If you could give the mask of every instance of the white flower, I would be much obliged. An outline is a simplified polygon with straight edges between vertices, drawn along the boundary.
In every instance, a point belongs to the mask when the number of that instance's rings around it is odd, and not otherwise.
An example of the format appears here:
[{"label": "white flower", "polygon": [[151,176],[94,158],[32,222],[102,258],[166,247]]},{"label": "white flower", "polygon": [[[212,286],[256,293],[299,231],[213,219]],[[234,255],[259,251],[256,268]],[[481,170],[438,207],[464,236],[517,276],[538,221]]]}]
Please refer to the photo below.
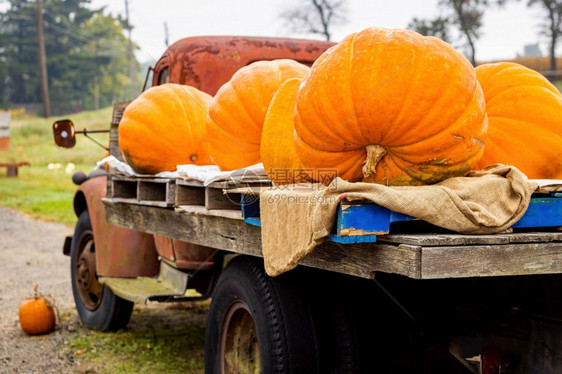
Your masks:
[{"label": "white flower", "polygon": [[69,174],[73,172],[75,168],[75,165],[72,163],[68,163],[65,168],[65,173]]}]

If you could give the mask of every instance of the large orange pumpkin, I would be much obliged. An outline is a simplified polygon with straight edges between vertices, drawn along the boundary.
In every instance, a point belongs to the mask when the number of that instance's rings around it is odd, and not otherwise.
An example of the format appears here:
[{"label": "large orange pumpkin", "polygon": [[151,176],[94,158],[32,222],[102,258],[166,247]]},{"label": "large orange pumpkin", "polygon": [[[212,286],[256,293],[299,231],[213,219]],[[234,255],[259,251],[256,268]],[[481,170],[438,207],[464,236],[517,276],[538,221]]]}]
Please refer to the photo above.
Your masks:
[{"label": "large orange pumpkin", "polygon": [[207,165],[211,163],[208,153],[205,131],[205,123],[211,96],[190,86],[169,83],[153,87],[144,92],[127,106],[119,125],[119,146],[127,163],[138,173],[145,174],[154,174],[165,171],[174,171],[178,165],[183,164]]},{"label": "large orange pumpkin", "polygon": [[412,31],[370,28],[349,36],[323,54],[314,64],[310,73],[304,80],[298,93],[295,123],[295,140],[297,152],[304,166],[308,168],[337,170],[339,176],[345,180],[375,182],[390,185],[417,185],[434,183],[449,177],[463,175],[475,165],[481,156],[487,128],[484,97],[473,68],[466,58],[445,42],[433,37],[425,37]]},{"label": "large orange pumpkin", "polygon": [[213,99],[209,109],[209,116],[207,122],[207,134],[209,141],[209,149],[212,160],[223,170],[233,170],[249,166],[260,162],[260,147],[261,133],[265,115],[271,100],[281,84],[287,79],[304,77],[310,69],[306,66],[295,61],[287,59],[283,60],[263,61],[255,62],[238,70],[229,81],[221,87]]},{"label": "large orange pumpkin", "polygon": [[477,67],[476,71],[486,99],[489,122],[489,131],[484,153],[478,165],[481,169],[489,164],[500,163],[514,165],[530,178],[543,179],[562,179],[562,95],[549,81],[540,74],[519,64],[504,62],[499,63],[485,64]]},{"label": "large orange pumpkin", "polygon": [[21,304],[18,313],[20,324],[24,332],[30,335],[36,335],[49,333],[54,329],[56,321],[55,313],[53,307],[50,302],[43,297],[36,295],[35,297],[24,300]]},{"label": "large orange pumpkin", "polygon": [[266,114],[262,131],[260,151],[262,161],[265,169],[270,179],[276,184],[283,184],[304,182],[310,180],[296,154],[293,138],[294,130],[294,110],[296,102],[297,93],[300,85],[301,79],[293,78],[284,82],[279,88],[272,99]]}]

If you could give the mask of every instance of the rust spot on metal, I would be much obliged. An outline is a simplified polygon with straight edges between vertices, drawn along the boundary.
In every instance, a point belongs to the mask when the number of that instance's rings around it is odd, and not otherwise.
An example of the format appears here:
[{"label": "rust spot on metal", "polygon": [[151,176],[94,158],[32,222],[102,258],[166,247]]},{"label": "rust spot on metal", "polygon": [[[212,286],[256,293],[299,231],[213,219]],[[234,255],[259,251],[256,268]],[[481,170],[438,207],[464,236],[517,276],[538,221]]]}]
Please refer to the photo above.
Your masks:
[{"label": "rust spot on metal", "polygon": [[[294,42],[288,41],[284,43],[285,48],[286,48],[292,52],[295,53],[297,53],[301,51],[301,48],[299,44]],[[306,52],[310,53],[309,51]]]},{"label": "rust spot on metal", "polygon": [[223,84],[227,82],[238,69],[254,61],[290,58],[305,64],[310,65],[328,48],[335,44],[330,42],[282,38],[219,36],[212,37],[193,37],[183,39],[175,43],[166,50],[154,69],[153,85],[158,85],[158,77],[161,71],[169,67],[169,82],[191,85],[213,96]]},{"label": "rust spot on metal", "polygon": [[265,44],[266,47],[273,48],[277,48],[281,47],[277,43],[270,41],[266,41]]}]

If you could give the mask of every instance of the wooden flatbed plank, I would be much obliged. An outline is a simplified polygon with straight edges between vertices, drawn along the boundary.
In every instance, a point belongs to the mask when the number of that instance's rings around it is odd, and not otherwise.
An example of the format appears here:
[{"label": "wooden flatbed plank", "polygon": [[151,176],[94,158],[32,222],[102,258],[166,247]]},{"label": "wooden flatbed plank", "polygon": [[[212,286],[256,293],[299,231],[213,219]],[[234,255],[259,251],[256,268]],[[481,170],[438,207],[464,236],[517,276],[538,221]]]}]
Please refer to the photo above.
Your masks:
[{"label": "wooden flatbed plank", "polygon": [[221,189],[240,189],[242,190],[248,188],[253,189],[266,188],[271,186],[271,182],[263,180],[261,181],[242,181],[236,182],[232,180],[226,180],[213,182],[206,186],[204,184],[204,182],[198,180],[192,179],[185,179],[181,178],[176,179],[176,183],[179,185],[191,186],[206,187]]},{"label": "wooden flatbed plank", "polygon": [[170,208],[171,206],[167,203],[163,201],[139,201],[136,197],[134,198],[112,198],[111,201],[115,203],[120,203],[136,205],[143,205],[161,208]]},{"label": "wooden flatbed plank", "polygon": [[139,180],[148,181],[162,181],[166,182],[172,180],[169,178],[163,178],[157,177],[153,175],[126,175],[118,173],[113,173],[111,172],[107,175],[111,178],[115,180],[124,181],[131,181],[135,182]]},{"label": "wooden flatbed plank", "polygon": [[435,247],[423,248],[421,254],[421,279],[453,278],[518,275],[543,274],[551,274],[562,273],[562,243],[557,242],[549,243],[535,243],[477,246]]},{"label": "wooden flatbed plank", "polygon": [[542,242],[562,241],[562,232],[534,232],[532,233],[515,233],[487,235],[465,235],[452,233],[448,234],[441,234],[421,233],[413,235],[411,234],[394,234],[378,236],[378,241],[388,243],[405,244],[423,246],[442,246],[465,245],[491,245],[515,243]]},{"label": "wooden flatbed plank", "polygon": [[269,188],[271,188],[271,186],[263,186],[259,185],[257,186],[253,186],[239,187],[228,189],[224,192],[231,193],[238,193],[242,194],[255,195],[259,196],[261,192]]},{"label": "wooden flatbed plank", "polygon": [[201,215],[213,216],[226,218],[239,220],[243,220],[243,218],[240,210],[207,210],[204,206],[196,205],[180,205],[175,208],[176,212],[183,213],[191,213]]},{"label": "wooden flatbed plank", "polygon": [[103,199],[106,209],[106,221],[111,224],[121,226],[148,233],[160,235],[196,244],[239,253],[243,253],[256,256],[261,256],[261,232],[259,227],[248,225],[242,220],[192,213],[180,213],[173,210],[139,205],[115,203],[107,199]]},{"label": "wooden flatbed plank", "polygon": [[202,181],[191,179],[185,179],[179,178],[175,180],[177,185],[187,186],[200,187],[204,187],[204,183]]},{"label": "wooden flatbed plank", "polygon": [[560,179],[531,179],[530,181],[537,183],[539,187],[536,192],[541,193],[555,192],[557,191],[562,192],[562,180]]},{"label": "wooden flatbed plank", "polygon": [[[241,254],[263,257],[261,247],[261,231],[260,227],[250,225],[241,220],[187,212],[182,213],[172,210],[140,205],[114,203],[109,199],[104,199],[107,223],[164,236],[196,244]],[[376,271],[395,273],[419,279],[419,248],[412,246],[399,246],[391,244],[364,244],[344,245],[325,241],[303,260],[302,265],[367,278],[371,278]]]},{"label": "wooden flatbed plank", "polygon": [[373,278],[376,272],[383,272],[404,275],[418,280],[421,276],[420,269],[420,247],[404,245],[399,246],[383,244],[367,244],[369,243],[344,245],[334,242],[326,241],[319,246],[302,260],[301,264],[307,266],[334,271],[345,274],[369,279]]}]

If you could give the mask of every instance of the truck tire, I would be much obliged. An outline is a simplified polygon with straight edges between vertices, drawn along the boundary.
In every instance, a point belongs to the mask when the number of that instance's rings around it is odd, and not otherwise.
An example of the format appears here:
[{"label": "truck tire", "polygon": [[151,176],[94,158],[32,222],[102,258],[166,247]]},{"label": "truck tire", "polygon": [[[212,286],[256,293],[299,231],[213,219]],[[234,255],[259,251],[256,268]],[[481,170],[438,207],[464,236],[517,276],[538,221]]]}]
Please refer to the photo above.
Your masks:
[{"label": "truck tire", "polygon": [[76,225],[71,245],[71,277],[73,294],[77,311],[82,322],[88,327],[104,331],[114,331],[126,326],[132,313],[133,303],[116,296],[109,288],[100,284],[96,273],[95,260],[95,243],[89,213],[86,209],[80,215]]},{"label": "truck tire", "polygon": [[232,259],[221,275],[213,294],[207,324],[205,350],[205,363],[206,373],[314,373],[318,372],[318,347],[314,331],[311,311],[301,290],[289,273],[273,278],[266,275],[261,260],[240,256]]},{"label": "truck tire", "polygon": [[[308,284],[307,299],[312,308],[316,334],[319,345],[320,371],[324,373],[356,373],[361,372],[359,352],[358,331],[363,326],[357,326],[357,321],[354,320],[354,315],[349,306],[345,297],[349,290],[341,284],[340,276],[331,274],[327,276],[321,272],[307,269],[308,271],[301,274],[302,284]],[[310,279],[314,279],[313,284]]]}]

